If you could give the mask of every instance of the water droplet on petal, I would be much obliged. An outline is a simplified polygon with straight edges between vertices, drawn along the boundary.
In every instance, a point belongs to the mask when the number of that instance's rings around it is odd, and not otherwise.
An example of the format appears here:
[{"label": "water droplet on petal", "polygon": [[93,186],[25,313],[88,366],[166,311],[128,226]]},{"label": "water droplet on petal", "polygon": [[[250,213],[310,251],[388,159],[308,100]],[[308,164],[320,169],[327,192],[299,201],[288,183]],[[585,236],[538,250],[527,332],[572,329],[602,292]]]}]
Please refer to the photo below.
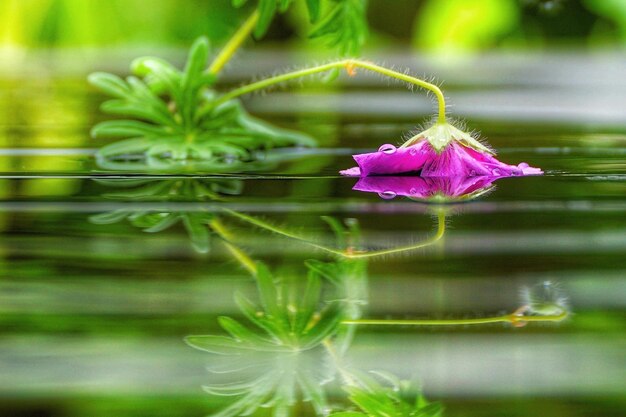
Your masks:
[{"label": "water droplet on petal", "polygon": [[391,154],[395,153],[397,149],[394,145],[389,144],[385,144],[381,146],[378,151],[387,154]]},{"label": "water droplet on petal", "polygon": [[477,175],[476,171],[475,170],[471,170],[469,174],[471,175],[469,176],[473,176],[472,177]]},{"label": "water droplet on petal", "polygon": [[493,171],[492,169],[492,174],[496,176],[502,175],[501,174],[501,173],[499,169],[494,169]]},{"label": "water droplet on petal", "polygon": [[415,147],[411,147],[409,151],[410,155],[415,156],[418,152],[418,151]]},{"label": "water droplet on petal", "polygon": [[377,194],[384,199],[392,199],[396,197],[398,195],[393,191],[385,191]]},{"label": "water droplet on petal", "polygon": [[411,188],[409,191],[409,193],[413,195],[416,194],[417,194],[417,189],[415,188]]},{"label": "water droplet on petal", "polygon": [[522,162],[523,163],[518,164],[518,168],[522,169],[530,167],[528,163]]}]

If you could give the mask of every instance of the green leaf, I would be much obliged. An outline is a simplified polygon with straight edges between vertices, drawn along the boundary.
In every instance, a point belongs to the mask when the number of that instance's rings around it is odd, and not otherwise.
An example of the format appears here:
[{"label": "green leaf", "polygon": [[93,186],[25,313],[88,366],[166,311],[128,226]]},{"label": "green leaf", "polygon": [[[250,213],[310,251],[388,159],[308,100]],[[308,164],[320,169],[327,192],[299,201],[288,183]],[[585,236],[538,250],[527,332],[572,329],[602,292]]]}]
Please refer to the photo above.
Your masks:
[{"label": "green leaf", "polygon": [[443,407],[441,403],[437,402],[433,402],[426,406],[418,409],[415,413],[411,413],[413,417],[440,417],[443,411]]},{"label": "green leaf", "polygon": [[232,5],[237,8],[238,8],[242,6],[247,3],[247,0],[232,0]]},{"label": "green leaf", "polygon": [[338,273],[338,266],[334,263],[327,263],[317,260],[311,259],[306,261],[305,260],[305,265],[312,271],[314,271],[326,279],[333,284],[337,285],[341,283],[341,278]]},{"label": "green leaf", "polygon": [[307,278],[307,287],[300,303],[295,322],[294,331],[298,334],[304,332],[319,304],[321,292],[321,282],[318,276],[313,271],[309,271]]},{"label": "green leaf", "polygon": [[143,137],[120,141],[110,144],[103,147],[97,152],[97,158],[117,156],[128,155],[145,152],[154,143],[149,138]]},{"label": "green leaf", "polygon": [[270,341],[256,334],[252,330],[248,329],[232,318],[225,316],[219,316],[218,321],[222,328],[228,332],[234,339],[260,347],[266,347],[269,345],[273,345]]},{"label": "green leaf", "polygon": [[132,116],[166,126],[171,126],[175,124],[171,116],[164,115],[161,111],[155,109],[142,103],[136,102],[131,102],[124,100],[109,100],[102,104],[101,108],[104,112],[112,114],[128,116]]},{"label": "green leaf", "polygon": [[306,0],[306,3],[308,10],[310,21],[312,23],[314,23],[319,19],[321,7],[320,6],[320,0]]},{"label": "green leaf", "polygon": [[332,335],[337,329],[340,324],[343,317],[343,310],[339,305],[335,305],[323,312],[321,318],[301,339],[300,345],[304,349],[310,349],[320,344],[323,340]]},{"label": "green leaf", "polygon": [[204,391],[212,395],[223,396],[239,396],[244,395],[250,391],[258,382],[256,380],[239,383],[217,384],[206,385],[202,387]]},{"label": "green leaf", "polygon": [[[281,333],[281,330],[271,321],[267,320],[262,312],[261,313],[255,304],[253,303],[241,293],[235,293],[235,301],[243,315],[254,324],[268,333],[268,334],[273,336]],[[257,316],[258,312],[262,314],[262,316]]]},{"label": "green leaf", "polygon": [[133,226],[141,228],[149,228],[159,223],[163,217],[167,215],[163,213],[145,212],[137,212],[130,215],[129,218]]},{"label": "green leaf", "polygon": [[204,335],[202,336],[188,336],[184,339],[187,344],[194,348],[212,353],[230,355],[234,354],[239,350],[245,350],[249,351],[254,350],[254,346],[241,342],[236,341],[229,337],[221,336]]},{"label": "green leaf", "polygon": [[209,235],[207,223],[201,216],[196,213],[189,213],[183,217],[183,223],[191,239],[194,249],[200,253],[208,253],[209,249]]},{"label": "green leaf", "polygon": [[98,123],[91,131],[91,136],[95,138],[110,137],[124,137],[135,136],[158,137],[167,135],[166,129],[160,126],[133,120],[114,120]]},{"label": "green leaf", "polygon": [[286,12],[289,7],[292,0],[278,0],[278,9],[280,13],[282,13]]},{"label": "green leaf", "polygon": [[102,91],[112,96],[120,98],[127,97],[130,93],[130,89],[124,80],[119,77],[112,74],[97,72],[88,76],[88,81]]},{"label": "green leaf", "polygon": [[366,0],[338,0],[335,5],[313,28],[308,37],[312,39],[318,38],[323,39],[329,47],[337,47],[343,56],[355,56],[359,54],[368,34],[368,27],[366,17]]},{"label": "green leaf", "polygon": [[259,19],[254,31],[254,35],[257,39],[262,37],[267,31],[276,12],[276,0],[259,0],[258,10],[259,12]]},{"label": "green leaf", "polygon": [[323,386],[312,378],[308,373],[303,372],[296,375],[297,380],[302,390],[304,399],[311,402],[317,415],[320,416],[327,414],[328,404],[327,405],[326,395]]},{"label": "green leaf", "polygon": [[158,94],[165,92],[169,93],[174,99],[179,100],[182,92],[180,87],[181,77],[180,71],[178,70],[168,62],[159,58],[147,57],[142,57],[133,61],[131,65],[132,70],[136,75],[144,77],[146,84],[150,86],[153,93]]},{"label": "green leaf", "polygon": [[104,225],[113,224],[123,220],[128,216],[128,211],[121,209],[105,213],[90,216],[89,218],[90,222],[100,225]]},{"label": "green leaf", "polygon": [[261,303],[265,311],[270,314],[276,316],[281,314],[277,298],[278,298],[278,294],[276,290],[276,286],[273,278],[268,268],[263,263],[258,263],[256,276],[257,286],[260,297]]},{"label": "green leaf", "polygon": [[144,229],[145,232],[152,233],[157,233],[167,229],[179,221],[180,217],[177,213],[167,213],[161,220],[147,228]]},{"label": "green leaf", "polygon": [[366,391],[357,387],[347,387],[346,390],[350,395],[350,400],[366,413],[373,416],[394,416],[398,414],[395,409],[394,405],[384,393],[384,391],[379,390],[375,392]]},{"label": "green leaf", "polygon": [[181,86],[182,94],[182,100],[179,104],[184,117],[188,120],[191,118],[191,114],[195,111],[197,96],[200,87],[203,80],[202,75],[206,67],[209,51],[209,40],[205,37],[200,37],[194,43],[191,48],[183,74]]}]

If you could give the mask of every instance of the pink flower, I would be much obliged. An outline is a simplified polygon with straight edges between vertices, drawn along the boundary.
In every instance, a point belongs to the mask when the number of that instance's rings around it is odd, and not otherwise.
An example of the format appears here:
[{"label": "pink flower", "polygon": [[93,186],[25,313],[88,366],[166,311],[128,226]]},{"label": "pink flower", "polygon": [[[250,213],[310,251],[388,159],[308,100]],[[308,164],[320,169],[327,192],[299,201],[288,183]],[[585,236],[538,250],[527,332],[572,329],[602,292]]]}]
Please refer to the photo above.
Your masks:
[{"label": "pink flower", "polygon": [[383,175],[413,173],[422,177],[452,177],[456,176],[465,177],[484,176],[499,177],[533,175],[539,175],[543,173],[540,169],[531,167],[524,162],[516,166],[503,163],[493,156],[493,151],[466,133],[459,130],[448,124],[438,124],[415,136],[398,148],[388,144],[381,146],[377,152],[354,155],[353,157],[359,166],[339,172],[343,175],[364,177],[372,175]]},{"label": "pink flower", "polygon": [[353,190],[378,193],[381,198],[391,199],[397,196],[405,196],[413,199],[426,200],[434,202],[446,202],[468,200],[481,196],[489,192],[496,186],[491,183],[500,177],[486,176],[471,176],[435,177],[405,176],[368,176],[359,178]]}]

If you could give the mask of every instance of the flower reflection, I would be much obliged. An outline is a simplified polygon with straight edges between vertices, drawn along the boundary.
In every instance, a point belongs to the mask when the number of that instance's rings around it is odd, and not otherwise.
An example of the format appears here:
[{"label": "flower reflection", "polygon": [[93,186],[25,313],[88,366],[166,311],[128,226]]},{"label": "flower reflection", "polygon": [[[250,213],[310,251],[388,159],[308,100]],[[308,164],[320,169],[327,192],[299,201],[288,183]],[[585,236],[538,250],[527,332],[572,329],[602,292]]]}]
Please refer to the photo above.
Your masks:
[{"label": "flower reflection", "polygon": [[407,176],[375,176],[373,177],[361,177],[355,185],[352,190],[377,193],[381,198],[390,199],[401,196],[434,202],[450,202],[468,200],[483,196],[496,188],[492,183],[500,177],[485,176],[463,177],[459,176],[453,177],[429,177]]}]

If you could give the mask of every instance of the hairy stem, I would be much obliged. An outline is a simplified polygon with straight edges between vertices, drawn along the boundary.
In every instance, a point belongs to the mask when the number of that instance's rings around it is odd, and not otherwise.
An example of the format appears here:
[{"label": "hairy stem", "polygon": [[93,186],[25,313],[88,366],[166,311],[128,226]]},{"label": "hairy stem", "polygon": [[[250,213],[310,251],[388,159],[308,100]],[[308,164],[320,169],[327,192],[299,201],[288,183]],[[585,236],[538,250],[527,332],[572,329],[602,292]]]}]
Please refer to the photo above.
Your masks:
[{"label": "hairy stem", "polygon": [[526,316],[515,313],[492,317],[461,319],[419,319],[415,320],[375,319],[364,319],[346,320],[342,321],[343,324],[358,325],[404,325],[427,326],[443,326],[466,325],[474,325],[500,323],[509,323],[518,326],[526,324],[528,322],[556,322],[564,320],[568,315],[567,311],[563,310],[560,314],[554,315],[532,315]]},{"label": "hairy stem", "polygon": [[214,218],[209,224],[213,231],[222,239],[224,244],[228,250],[241,265],[253,275],[256,275],[257,271],[256,263],[244,252],[237,246],[231,243],[232,238],[232,234],[230,233],[219,219]]},{"label": "hairy stem", "polygon": [[370,62],[352,59],[348,59],[335,62],[312,67],[272,77],[240,87],[222,96],[210,105],[216,106],[237,97],[278,84],[303,77],[332,70],[339,68],[345,68],[349,75],[355,75],[355,68],[361,68],[412,84],[430,91],[434,94],[438,102],[438,123],[442,124],[446,122],[446,108],[444,95],[438,86],[415,77],[380,66]]},{"label": "hairy stem", "polygon": [[261,228],[288,238],[300,241],[308,245],[313,247],[335,255],[350,259],[356,259],[369,258],[400,253],[423,248],[433,244],[440,240],[445,235],[445,215],[442,211],[438,213],[438,229],[436,234],[431,238],[415,244],[380,250],[368,251],[341,250],[332,248],[312,242],[308,239],[265,222],[257,218],[231,210],[224,209],[231,215],[241,220]]},{"label": "hairy stem", "polygon": [[251,33],[258,22],[259,16],[258,10],[255,10],[233,36],[226,44],[212,62],[209,67],[209,72],[213,74],[219,73],[224,66],[241,46]]}]

